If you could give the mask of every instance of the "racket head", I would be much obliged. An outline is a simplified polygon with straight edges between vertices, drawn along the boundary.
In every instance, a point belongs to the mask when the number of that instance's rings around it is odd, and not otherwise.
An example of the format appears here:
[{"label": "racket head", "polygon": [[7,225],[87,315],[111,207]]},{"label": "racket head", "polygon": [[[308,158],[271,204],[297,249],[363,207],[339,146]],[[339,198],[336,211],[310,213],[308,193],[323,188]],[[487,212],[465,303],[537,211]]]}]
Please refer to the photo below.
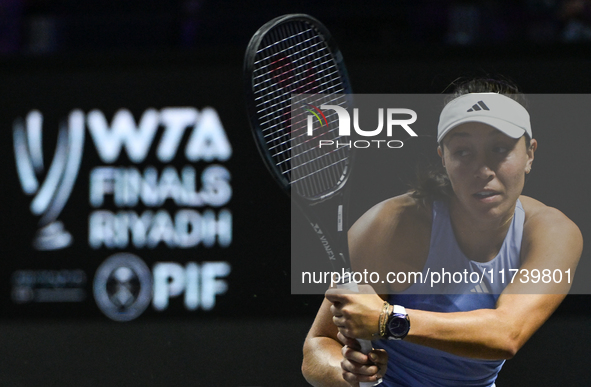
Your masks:
[{"label": "racket head", "polygon": [[[343,106],[348,109],[352,104],[352,91],[341,52],[326,27],[313,17],[303,14],[291,14],[275,18],[261,27],[253,36],[246,51],[244,63],[244,75],[247,109],[251,128],[259,151],[270,173],[284,190],[293,197],[298,197],[311,202],[321,201],[343,188],[351,170],[351,148],[343,146],[337,149],[321,148],[318,143],[320,139],[347,142],[348,138],[339,137],[337,113],[333,111],[325,111],[324,124],[315,129],[312,137],[307,134],[307,118],[312,110],[317,113],[322,104]],[[305,95],[304,100],[300,99],[297,106],[291,104],[294,95]]]}]

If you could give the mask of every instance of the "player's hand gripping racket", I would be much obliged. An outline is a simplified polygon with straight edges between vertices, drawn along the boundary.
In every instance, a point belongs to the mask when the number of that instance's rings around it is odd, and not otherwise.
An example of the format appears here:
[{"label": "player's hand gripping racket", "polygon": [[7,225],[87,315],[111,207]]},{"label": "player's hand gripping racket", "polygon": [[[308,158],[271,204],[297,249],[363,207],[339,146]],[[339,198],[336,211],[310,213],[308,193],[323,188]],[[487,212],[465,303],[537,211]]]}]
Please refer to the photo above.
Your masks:
[{"label": "player's hand gripping racket", "polygon": [[[350,146],[337,146],[350,142],[349,136],[339,136],[338,107],[348,109],[351,104],[352,92],[341,54],[326,28],[317,20],[307,15],[295,14],[279,17],[265,24],[253,36],[246,51],[244,67],[247,108],[250,122],[259,151],[267,167],[275,179],[304,213],[322,244],[335,272],[350,271],[343,189],[351,172],[352,150]],[[328,206],[332,218],[322,224],[316,216],[318,205]],[[336,285],[357,292],[357,284],[349,278]],[[363,354],[371,351],[371,341],[359,340]],[[292,99],[292,95],[305,93],[305,97]],[[371,382],[359,384],[363,387],[374,386]]]}]

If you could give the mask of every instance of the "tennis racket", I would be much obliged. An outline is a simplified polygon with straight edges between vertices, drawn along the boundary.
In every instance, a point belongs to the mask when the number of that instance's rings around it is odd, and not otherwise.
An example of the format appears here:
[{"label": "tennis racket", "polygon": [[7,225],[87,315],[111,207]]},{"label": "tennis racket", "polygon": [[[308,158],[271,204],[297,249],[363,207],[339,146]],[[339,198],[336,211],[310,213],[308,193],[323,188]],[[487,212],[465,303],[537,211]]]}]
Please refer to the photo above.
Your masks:
[{"label": "tennis racket", "polygon": [[[348,249],[344,188],[351,172],[352,150],[351,146],[337,146],[351,141],[348,136],[340,136],[338,114],[335,108],[322,108],[322,106],[339,106],[348,110],[352,103],[352,93],[342,55],[327,29],[317,20],[305,14],[292,14],[275,18],[260,28],[251,39],[245,55],[244,69],[247,109],[251,127],[259,151],[270,173],[302,211],[322,244],[335,273],[350,272],[350,263]],[[357,284],[346,278],[336,285],[357,292]],[[359,340],[363,352],[367,354],[371,349],[371,341]],[[332,219],[320,219],[316,213],[327,211]],[[375,385],[369,382],[361,383],[362,387]],[[300,99],[291,95],[304,95]]]}]

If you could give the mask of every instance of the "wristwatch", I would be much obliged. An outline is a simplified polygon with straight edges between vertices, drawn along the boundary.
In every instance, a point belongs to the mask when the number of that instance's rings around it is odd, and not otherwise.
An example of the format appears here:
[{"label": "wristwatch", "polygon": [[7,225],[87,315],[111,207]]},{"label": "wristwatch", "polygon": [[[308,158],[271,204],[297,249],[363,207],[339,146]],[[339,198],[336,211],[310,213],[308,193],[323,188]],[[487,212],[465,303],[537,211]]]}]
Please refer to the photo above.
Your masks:
[{"label": "wristwatch", "polygon": [[408,333],[410,329],[410,320],[405,308],[399,305],[393,305],[393,310],[388,319],[386,325],[386,338],[390,340],[401,340],[405,338]]}]

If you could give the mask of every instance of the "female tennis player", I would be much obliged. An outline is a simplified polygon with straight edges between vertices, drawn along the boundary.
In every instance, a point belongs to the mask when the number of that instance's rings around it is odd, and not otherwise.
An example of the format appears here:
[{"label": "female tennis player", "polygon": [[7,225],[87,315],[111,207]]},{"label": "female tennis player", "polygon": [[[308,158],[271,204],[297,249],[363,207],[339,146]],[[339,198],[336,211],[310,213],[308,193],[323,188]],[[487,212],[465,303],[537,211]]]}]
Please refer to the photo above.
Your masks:
[{"label": "female tennis player", "polygon": [[[353,271],[379,272],[383,280],[388,273],[421,273],[426,281],[408,278],[407,282],[362,285],[360,295],[340,289],[329,289],[304,344],[303,375],[313,386],[357,386],[361,382],[383,381],[383,386],[493,386],[505,359],[511,358],[558,307],[570,287],[566,275],[570,268],[571,279],[582,252],[582,236],[577,226],[559,211],[521,194],[526,176],[531,170],[537,143],[532,137],[529,115],[513,85],[495,80],[472,80],[459,85],[440,115],[437,141],[444,174],[431,174],[409,193],[383,201],[366,212],[349,230],[349,240]],[[372,340],[374,349],[367,355],[362,353],[355,339]],[[432,272],[449,273],[449,277],[432,285]]]}]

